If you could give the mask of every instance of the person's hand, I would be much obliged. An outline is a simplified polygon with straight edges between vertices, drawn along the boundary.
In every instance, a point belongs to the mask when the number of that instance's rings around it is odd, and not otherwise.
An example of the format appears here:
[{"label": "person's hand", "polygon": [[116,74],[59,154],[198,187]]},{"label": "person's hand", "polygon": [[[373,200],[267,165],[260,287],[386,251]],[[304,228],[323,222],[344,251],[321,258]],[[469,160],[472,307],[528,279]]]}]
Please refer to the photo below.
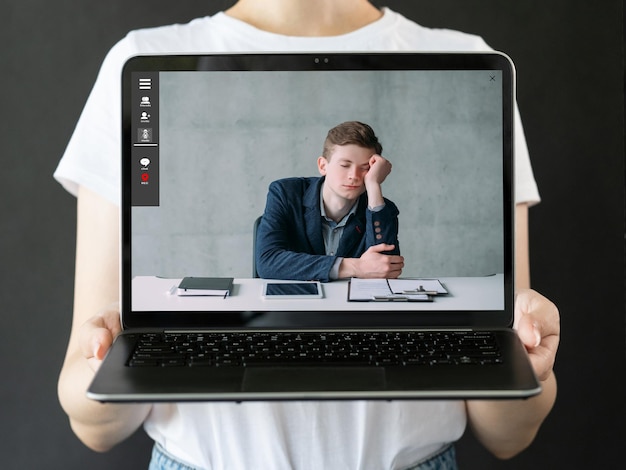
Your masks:
[{"label": "person's hand", "polygon": [[394,250],[395,245],[381,243],[370,247],[358,259],[356,277],[363,278],[395,278],[399,277],[404,266],[404,258],[399,255],[389,255],[382,252]]},{"label": "person's hand", "polygon": [[364,178],[364,182],[366,187],[371,184],[381,185],[386,178],[391,172],[392,168],[392,164],[386,159],[378,154],[373,154],[369,161],[370,168]]},{"label": "person's hand", "polygon": [[99,367],[114,339],[121,331],[120,315],[119,306],[117,303],[110,306],[88,320],[80,327],[79,336],[80,347],[83,355],[92,369],[96,371]]},{"label": "person's hand", "polygon": [[525,289],[517,292],[515,299],[514,316],[514,326],[522,342],[528,351],[530,360],[536,375],[540,381],[545,381],[550,375],[554,365],[560,337],[560,318],[558,310],[555,305],[536,291]]}]

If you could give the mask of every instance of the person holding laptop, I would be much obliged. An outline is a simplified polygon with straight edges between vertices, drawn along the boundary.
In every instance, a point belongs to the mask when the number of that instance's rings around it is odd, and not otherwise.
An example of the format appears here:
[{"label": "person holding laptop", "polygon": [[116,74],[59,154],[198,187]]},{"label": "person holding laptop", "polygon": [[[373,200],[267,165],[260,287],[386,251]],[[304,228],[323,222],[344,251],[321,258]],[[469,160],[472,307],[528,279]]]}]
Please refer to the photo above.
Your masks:
[{"label": "person holding laptop", "polygon": [[398,231],[398,210],[394,203],[383,197],[381,185],[392,170],[392,164],[382,156],[382,146],[370,125],[355,121],[340,123],[329,131],[324,143],[322,156],[316,160],[321,177],[297,178],[285,178],[270,184],[265,211],[257,231],[257,269],[260,276],[266,278],[327,281],[349,277],[396,278],[401,274],[404,260],[399,254]]},{"label": "person holding laptop", "polygon": [[[140,53],[254,51],[367,50],[371,51],[490,50],[481,38],[453,31],[424,28],[389,9],[379,10],[365,0],[239,0],[229,10],[185,24],[132,32],[113,48],[105,60],[79,122],[55,175],[77,198],[77,241],[74,309],[71,333],[58,385],[59,398],[76,435],[91,449],[104,452],[133,434],[141,425],[156,442],[150,469],[175,468],[363,468],[456,468],[453,443],[461,437],[468,422],[478,440],[498,458],[510,458],[530,445],[556,399],[556,383],[553,368],[559,340],[559,312],[549,300],[529,288],[527,248],[527,205],[539,201],[521,129],[516,132],[517,220],[516,257],[518,290],[515,307],[515,325],[544,391],[537,396],[521,401],[390,401],[209,403],[103,404],[88,399],[84,392],[121,326],[119,312],[119,208],[120,114],[119,106],[121,66],[129,56]],[[377,160],[371,167],[387,164]],[[385,251],[400,248],[388,246]]]}]

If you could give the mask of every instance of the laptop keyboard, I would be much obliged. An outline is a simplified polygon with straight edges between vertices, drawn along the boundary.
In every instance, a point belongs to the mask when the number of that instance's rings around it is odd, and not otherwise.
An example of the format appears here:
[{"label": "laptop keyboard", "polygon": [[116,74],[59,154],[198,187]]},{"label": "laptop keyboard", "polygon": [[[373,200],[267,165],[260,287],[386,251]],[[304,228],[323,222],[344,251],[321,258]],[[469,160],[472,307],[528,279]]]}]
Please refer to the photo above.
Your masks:
[{"label": "laptop keyboard", "polygon": [[239,333],[145,333],[138,339],[134,352],[126,364],[131,367],[202,367],[308,365],[356,365],[383,366],[491,364],[498,364],[502,362],[500,351],[494,334],[489,332],[423,331],[402,331],[398,332],[382,332],[282,333],[261,332]]}]

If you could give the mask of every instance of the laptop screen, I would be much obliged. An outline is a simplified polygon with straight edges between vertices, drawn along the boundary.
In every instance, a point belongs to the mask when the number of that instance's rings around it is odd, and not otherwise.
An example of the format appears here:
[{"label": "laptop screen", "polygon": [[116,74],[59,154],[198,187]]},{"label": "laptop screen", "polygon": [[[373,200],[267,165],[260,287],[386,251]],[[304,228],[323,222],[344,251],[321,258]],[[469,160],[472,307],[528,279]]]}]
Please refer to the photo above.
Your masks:
[{"label": "laptop screen", "polygon": [[[510,62],[501,54],[330,54],[211,55],[207,56],[146,56],[129,59],[123,74],[123,98],[122,299],[125,325],[288,327],[294,323],[312,326],[343,325],[401,325],[510,324],[512,301],[512,112],[513,80]],[[401,297],[351,302],[349,280],[322,283],[323,298],[269,300],[262,295],[264,280],[254,277],[255,220],[264,213],[269,184],[290,177],[319,178],[318,162],[328,130],[345,121],[359,121],[372,127],[382,145],[382,155],[392,163],[392,170],[382,183],[383,196],[398,206],[398,244],[405,263],[401,277],[408,280],[439,281],[446,292],[418,301]],[[228,296],[179,296],[175,289],[182,278],[187,277],[232,277],[234,282]]]}]

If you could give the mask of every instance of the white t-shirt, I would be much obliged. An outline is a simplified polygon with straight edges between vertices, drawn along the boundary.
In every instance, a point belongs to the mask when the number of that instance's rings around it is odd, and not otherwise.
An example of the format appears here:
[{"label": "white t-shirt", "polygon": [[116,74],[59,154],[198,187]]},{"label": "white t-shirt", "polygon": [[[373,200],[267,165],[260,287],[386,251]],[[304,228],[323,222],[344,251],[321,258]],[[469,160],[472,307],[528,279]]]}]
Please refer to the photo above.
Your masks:
[{"label": "white t-shirt", "polygon": [[[345,401],[341,402],[284,402],[156,404],[144,425],[147,433],[167,451],[183,461],[200,468],[267,469],[372,469],[403,468],[426,457],[463,434],[466,424],[465,404],[461,401]],[[450,30],[425,28],[388,9],[384,9],[384,14],[378,21],[351,33],[333,37],[288,37],[262,31],[222,13],[194,20],[184,25],[173,25],[131,32],[113,47],[105,59],[77,126],[54,176],[73,195],[81,184],[119,205],[120,194],[120,98],[120,76],[122,65],[128,57],[142,53],[184,53],[262,51],[483,51],[491,49],[480,37]],[[516,201],[535,204],[539,198],[519,117],[516,112]]]}]

